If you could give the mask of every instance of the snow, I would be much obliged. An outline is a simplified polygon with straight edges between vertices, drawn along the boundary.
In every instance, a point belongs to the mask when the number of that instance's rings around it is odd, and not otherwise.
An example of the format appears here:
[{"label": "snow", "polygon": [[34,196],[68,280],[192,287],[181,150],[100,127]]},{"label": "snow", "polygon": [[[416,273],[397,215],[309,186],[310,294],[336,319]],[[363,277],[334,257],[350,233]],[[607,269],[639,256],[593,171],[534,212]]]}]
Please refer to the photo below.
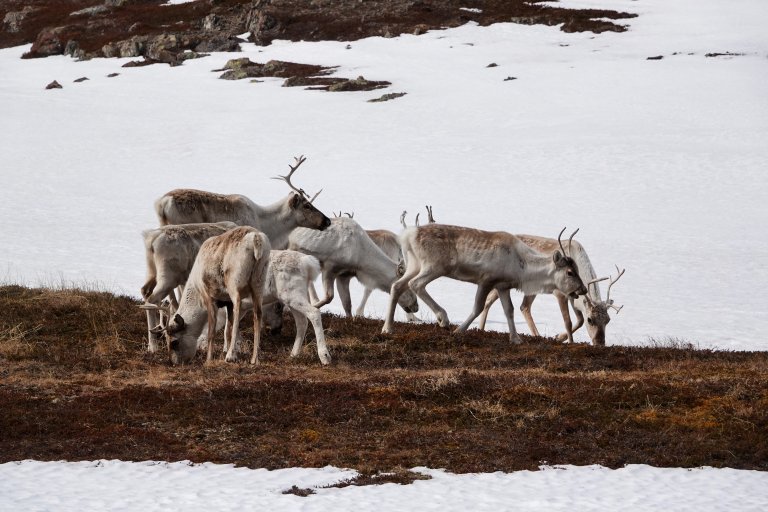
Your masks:
[{"label": "snow", "polygon": [[[448,512],[469,510],[482,511],[580,511],[631,510],[635,512],[664,510],[687,511],[764,511],[768,505],[768,473],[729,469],[701,468],[692,469],[658,468],[645,465],[631,465],[615,470],[597,466],[543,466],[540,471],[460,475],[424,468],[413,469],[432,478],[404,486],[390,483],[377,486],[333,488],[326,487],[355,476],[356,472],[330,467],[312,469],[252,470],[228,465],[148,462],[136,463],[103,460],[76,463],[24,461],[0,465],[0,509],[34,511],[58,510],[99,511],[200,511],[271,510],[276,512],[297,510],[325,512],[331,510]],[[312,490],[316,493],[305,497],[282,493],[294,486]]]},{"label": "snow", "polygon": [[[98,59],[80,63],[64,57],[20,61],[26,47],[0,50],[0,152],[3,156],[0,193],[0,282],[94,286],[136,296],[145,276],[141,230],[157,225],[152,202],[169,189],[187,187],[247,195],[259,203],[270,203],[288,193],[284,184],[267,178],[283,172],[296,154],[309,157],[295,179],[307,190],[325,189],[316,202],[325,212],[350,211],[365,228],[398,230],[400,211],[409,210],[409,222],[430,203],[439,222],[555,237],[563,226],[576,229],[599,275],[615,274],[614,263],[628,270],[611,295],[625,308],[608,326],[607,344],[642,344],[673,339],[708,347],[739,350],[768,350],[768,318],[762,293],[768,286],[768,244],[761,234],[767,220],[768,153],[768,32],[763,30],[768,14],[763,1],[565,0],[564,7],[605,7],[641,14],[618,22],[630,26],[627,33],[563,33],[556,27],[499,24],[489,27],[467,26],[415,36],[347,42],[277,42],[265,48],[245,43],[243,55],[218,53],[174,67],[120,68],[129,59]],[[353,93],[329,93],[281,87],[282,79],[267,79],[262,83],[221,81],[211,71],[242,55],[259,62],[274,59],[339,66],[337,75],[391,81],[389,90]],[[470,312],[474,286],[440,279],[428,288],[457,324]],[[562,322],[553,297],[541,296],[532,310],[543,335],[561,332]],[[383,317],[388,296],[378,292],[369,301],[368,314]],[[491,309],[490,328],[507,329],[500,306]],[[366,103],[386,92],[407,92],[406,96],[384,103]],[[43,90],[54,78],[65,87],[60,90]],[[705,53],[743,53],[736,57],[705,57]],[[327,310],[342,312],[338,298]],[[352,300],[358,301],[363,289],[355,287]],[[519,331],[529,332],[518,313]],[[576,340],[588,340],[582,328]],[[73,84],[82,75],[91,80]]]}]

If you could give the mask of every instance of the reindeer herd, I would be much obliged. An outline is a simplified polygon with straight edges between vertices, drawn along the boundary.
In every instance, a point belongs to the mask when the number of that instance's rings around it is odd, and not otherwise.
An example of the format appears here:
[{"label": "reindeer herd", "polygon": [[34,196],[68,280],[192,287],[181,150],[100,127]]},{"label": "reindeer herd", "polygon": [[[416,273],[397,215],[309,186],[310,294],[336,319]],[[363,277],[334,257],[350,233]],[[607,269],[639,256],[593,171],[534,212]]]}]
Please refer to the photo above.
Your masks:
[{"label": "reindeer herd", "polygon": [[[223,328],[225,361],[237,361],[240,341],[239,322],[249,308],[253,313],[254,338],[250,364],[258,364],[262,326],[276,332],[281,328],[284,310],[290,311],[297,326],[292,358],[300,353],[309,322],[313,326],[320,363],[330,364],[331,356],[324,336],[320,308],[334,300],[334,284],[347,316],[353,317],[349,283],[354,276],[366,289],[355,316],[362,316],[369,295],[375,288],[391,295],[381,333],[393,333],[395,308],[399,305],[412,321],[418,321],[419,298],[432,310],[440,327],[451,325],[446,312],[425,289],[428,284],[441,276],[477,284],[472,311],[456,331],[464,331],[480,316],[480,329],[484,328],[489,307],[499,298],[508,323],[510,342],[521,343],[515,327],[510,289],[525,293],[521,310],[533,335],[539,335],[529,309],[537,294],[554,294],[560,307],[566,330],[557,340],[573,342],[573,334],[585,321],[593,344],[604,345],[609,309],[620,310],[610,298],[610,289],[625,271],[621,270],[611,281],[604,301],[597,284],[610,278],[598,278],[583,247],[571,235],[565,247],[562,240],[563,229],[556,239],[437,224],[428,205],[428,225],[406,226],[404,211],[400,219],[404,229],[399,235],[386,230],[364,230],[349,213],[329,218],[312,204],[316,197],[293,185],[291,178],[306,158],[296,158],[287,175],[274,178],[286,181],[292,192],[272,205],[260,206],[241,194],[226,195],[182,188],[166,193],[154,203],[160,227],[143,231],[148,277],[141,291],[147,318],[149,352],[156,352],[161,342],[166,344],[172,364],[189,363],[199,350],[207,350],[207,361],[213,360],[213,346],[217,331]],[[323,298],[318,297],[313,284],[319,275],[323,285]],[[569,303],[577,318],[577,325],[571,325]]]}]

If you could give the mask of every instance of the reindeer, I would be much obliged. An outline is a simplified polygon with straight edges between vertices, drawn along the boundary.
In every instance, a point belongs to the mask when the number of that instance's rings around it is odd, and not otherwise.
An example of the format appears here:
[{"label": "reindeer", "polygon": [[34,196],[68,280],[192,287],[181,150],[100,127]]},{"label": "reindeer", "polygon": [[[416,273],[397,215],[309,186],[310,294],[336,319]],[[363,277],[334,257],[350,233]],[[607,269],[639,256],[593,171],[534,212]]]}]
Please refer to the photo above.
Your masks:
[{"label": "reindeer", "polygon": [[[205,240],[237,227],[234,223],[226,221],[217,223],[202,223],[173,225],[147,230],[142,233],[146,250],[147,280],[140,290],[145,303],[159,305],[168,296],[172,307],[168,312],[172,314],[179,307],[174,291],[175,287],[183,287],[187,280],[200,247]],[[157,350],[159,338],[153,331],[160,323],[158,309],[146,308],[148,331],[148,351],[153,353]]]},{"label": "reindeer", "polygon": [[[333,288],[334,282],[339,275],[348,274],[354,275],[367,287],[387,291],[391,285],[398,277],[398,263],[390,258],[375,244],[358,223],[351,218],[333,218],[330,228],[322,232],[301,228],[294,230],[289,237],[289,248],[317,257],[322,267],[322,277],[325,293],[324,298],[316,302],[312,305],[319,308],[333,301],[334,295]],[[402,295],[399,302],[405,311],[413,313],[418,311],[418,303],[415,296],[410,292]],[[351,303],[348,295],[342,299],[349,305],[348,316],[351,311]]]},{"label": "reindeer", "polygon": [[331,361],[331,356],[326,344],[320,311],[310,304],[308,289],[310,284],[321,272],[320,263],[315,257],[290,250],[271,250],[270,255],[267,282],[262,299],[262,306],[266,308],[273,304],[282,304],[290,309],[296,325],[296,336],[290,357],[295,357],[300,354],[307,328],[308,320],[312,323],[316,339],[318,355],[322,364],[327,366]]},{"label": "reindeer", "polygon": [[[404,271],[403,255],[397,235],[389,230],[381,229],[383,230],[366,230],[366,232],[376,245],[391,259],[398,262],[398,271],[401,276]],[[352,273],[343,273],[337,277],[336,285],[342,305],[347,316],[351,316],[351,301],[349,289],[349,283],[354,274]],[[365,306],[373,290],[371,287],[364,286],[364,292],[360,303],[354,314],[355,317],[360,317],[364,315]],[[421,321],[413,312],[406,312],[408,322],[419,322]],[[428,217],[428,222],[431,224],[435,223],[432,211],[432,206],[426,206]],[[400,218],[400,221],[404,228],[408,227],[405,222],[405,217],[408,211],[403,211]],[[414,225],[419,226],[419,214],[417,214]]]},{"label": "reindeer", "polygon": [[[569,242],[568,255],[572,257],[576,263],[581,277],[588,281],[586,285],[589,292],[575,299],[566,296],[558,290],[551,292],[557,300],[564,321],[566,332],[558,335],[556,339],[561,342],[566,341],[573,343],[573,333],[583,325],[585,316],[587,320],[587,330],[593,345],[605,346],[605,326],[610,322],[609,309],[613,309],[618,313],[622,307],[616,307],[610,297],[611,288],[621,277],[625,271],[616,267],[617,274],[615,278],[611,277],[605,302],[602,300],[598,283],[610,278],[597,278],[596,274],[587,253],[579,242]],[[558,248],[557,241],[553,239],[529,235],[517,235],[523,242],[532,248],[544,254],[553,254]],[[539,332],[532,317],[530,308],[537,295],[525,295],[520,309],[532,334],[539,337]],[[479,321],[479,329],[484,330],[489,308],[499,297],[495,290],[489,294]],[[568,306],[569,302],[577,318],[576,326],[572,327]]]},{"label": "reindeer", "polygon": [[226,306],[228,323],[224,337],[230,341],[225,361],[231,362],[236,360],[238,347],[237,324],[241,316],[241,301],[249,297],[252,303],[254,330],[254,346],[251,359],[251,365],[258,362],[262,313],[262,297],[267,276],[270,249],[270,242],[265,234],[250,226],[241,226],[206,240],[201,246],[184,289],[178,309],[165,327],[159,327],[156,332],[164,331],[168,345],[171,364],[188,363],[194,356],[198,348],[198,340],[207,323],[207,361],[211,361],[213,341],[216,328],[216,314],[219,307]]},{"label": "reindeer", "polygon": [[577,265],[565,252],[560,241],[561,250],[550,257],[533,250],[514,235],[504,232],[489,232],[470,228],[437,224],[430,224],[425,226],[407,228],[399,237],[406,261],[406,268],[403,276],[392,285],[387,316],[382,329],[384,335],[392,332],[395,305],[401,294],[410,288],[433,310],[441,327],[448,327],[449,323],[446,311],[434,301],[425,288],[428,283],[442,276],[478,284],[472,313],[455,331],[464,332],[481,312],[487,296],[492,289],[497,289],[508,321],[510,342],[521,343],[515,328],[513,316],[514,312],[509,292],[512,287],[528,294],[548,292],[557,289],[572,298],[588,293],[579,275]]},{"label": "reindeer", "polygon": [[284,180],[293,191],[286,198],[267,206],[259,206],[245,196],[236,194],[226,195],[190,189],[178,189],[168,192],[155,202],[155,210],[161,225],[227,221],[254,227],[265,233],[269,238],[273,247],[277,249],[287,248],[287,236],[296,226],[322,230],[330,226],[330,219],[311,204],[322,191],[318,192],[311,198],[301,189],[294,186],[291,182],[291,177],[306,158],[302,156],[295,158],[295,165],[289,165],[290,171],[287,176],[277,176],[272,179]]}]

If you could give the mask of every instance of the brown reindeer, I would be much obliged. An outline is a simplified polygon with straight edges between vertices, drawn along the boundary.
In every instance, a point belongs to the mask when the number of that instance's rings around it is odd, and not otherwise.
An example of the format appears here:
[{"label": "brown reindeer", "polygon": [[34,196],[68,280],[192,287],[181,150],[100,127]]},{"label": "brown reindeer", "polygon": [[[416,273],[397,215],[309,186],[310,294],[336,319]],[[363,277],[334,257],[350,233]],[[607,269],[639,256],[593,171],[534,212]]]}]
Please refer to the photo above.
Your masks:
[{"label": "brown reindeer", "polygon": [[460,332],[465,330],[482,311],[487,295],[495,288],[498,292],[507,318],[510,334],[510,341],[517,344],[521,341],[516,331],[513,318],[514,311],[509,292],[512,287],[528,294],[550,292],[556,289],[573,298],[587,293],[574,261],[566,256],[563,247],[552,256],[544,255],[532,249],[515,236],[505,232],[491,232],[463,227],[437,224],[430,224],[420,227],[412,227],[404,230],[400,237],[401,246],[405,255],[406,267],[404,275],[392,285],[388,313],[381,333],[392,333],[395,304],[402,293],[410,289],[432,309],[440,325],[446,328],[449,324],[446,311],[427,293],[425,286],[436,278],[444,276],[478,285],[472,313],[456,330]]},{"label": "brown reindeer", "polygon": [[295,165],[289,166],[290,170],[289,175],[274,177],[285,181],[293,191],[285,198],[270,205],[260,206],[245,196],[237,194],[226,195],[191,189],[176,189],[165,194],[155,202],[155,210],[161,225],[227,221],[257,228],[268,236],[274,249],[286,249],[289,232],[298,227],[322,230],[330,226],[330,219],[315,207],[312,203],[320,191],[311,198],[301,189],[294,186],[291,182],[292,175],[306,159],[302,156],[295,159]]},{"label": "brown reindeer", "polygon": [[251,359],[251,365],[258,362],[262,316],[262,297],[267,279],[270,243],[266,235],[253,227],[242,226],[206,240],[201,246],[191,271],[177,310],[165,328],[158,328],[166,335],[171,363],[175,364],[188,362],[194,357],[202,331],[207,325],[207,361],[212,360],[212,349],[216,325],[216,315],[218,308],[225,306],[227,311],[227,327],[224,335],[229,341],[229,348],[226,355],[226,361],[235,361],[237,357],[238,343],[237,335],[242,301],[247,298],[251,298],[254,321],[254,346]]}]

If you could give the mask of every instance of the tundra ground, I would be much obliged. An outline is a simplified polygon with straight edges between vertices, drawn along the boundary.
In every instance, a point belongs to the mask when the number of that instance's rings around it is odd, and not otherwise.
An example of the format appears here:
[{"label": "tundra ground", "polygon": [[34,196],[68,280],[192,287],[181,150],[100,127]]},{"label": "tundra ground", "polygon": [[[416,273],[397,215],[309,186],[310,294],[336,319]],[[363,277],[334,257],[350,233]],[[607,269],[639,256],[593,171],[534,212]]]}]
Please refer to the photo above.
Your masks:
[{"label": "tundra ground", "polygon": [[336,466],[354,468],[368,474],[423,465],[462,473],[535,469],[542,464],[600,464],[614,468],[633,463],[680,467],[708,466],[768,470],[768,352],[718,352],[669,343],[654,347],[564,345],[549,339],[525,337],[524,345],[510,346],[506,334],[472,331],[456,336],[433,325],[398,324],[393,337],[380,336],[381,321],[323,316],[334,361],[328,368],[320,367],[311,333],[300,358],[289,359],[294,327],[287,317],[283,335],[264,338],[262,365],[215,363],[206,365],[200,356],[193,365],[170,367],[165,353],[149,354],[145,351],[145,321],[135,299],[76,289],[55,290],[0,286],[0,449],[0,462],[26,459],[75,461],[96,459],[208,461],[266,468]]}]

